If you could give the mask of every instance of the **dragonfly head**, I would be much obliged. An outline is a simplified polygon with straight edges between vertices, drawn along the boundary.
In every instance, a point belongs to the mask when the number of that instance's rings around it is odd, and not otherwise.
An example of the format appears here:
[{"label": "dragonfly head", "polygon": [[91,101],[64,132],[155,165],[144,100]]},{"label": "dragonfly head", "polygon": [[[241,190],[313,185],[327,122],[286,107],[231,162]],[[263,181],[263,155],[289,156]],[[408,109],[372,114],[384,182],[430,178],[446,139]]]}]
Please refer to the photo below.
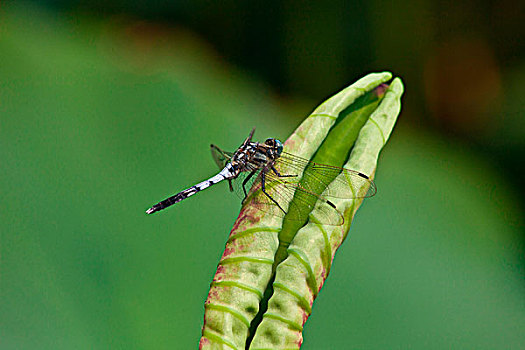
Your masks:
[{"label": "dragonfly head", "polygon": [[269,146],[272,151],[273,151],[274,155],[276,158],[280,156],[283,150],[283,145],[281,141],[274,138],[270,138],[265,141],[265,143],[268,147]]}]

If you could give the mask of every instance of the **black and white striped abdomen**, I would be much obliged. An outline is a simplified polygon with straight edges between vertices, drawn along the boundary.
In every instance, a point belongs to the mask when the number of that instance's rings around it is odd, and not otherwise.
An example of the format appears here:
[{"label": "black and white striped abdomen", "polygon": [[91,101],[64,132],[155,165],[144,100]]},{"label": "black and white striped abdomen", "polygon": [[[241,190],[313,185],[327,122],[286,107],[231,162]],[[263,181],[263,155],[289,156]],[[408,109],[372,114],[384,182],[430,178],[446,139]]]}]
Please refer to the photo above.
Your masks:
[{"label": "black and white striped abdomen", "polygon": [[236,173],[231,165],[232,164],[228,164],[221,172],[214,176],[193,186],[174,195],[156,204],[150,208],[146,212],[148,215],[166,208],[187,198],[217,183],[226,179],[230,179],[235,177]]}]

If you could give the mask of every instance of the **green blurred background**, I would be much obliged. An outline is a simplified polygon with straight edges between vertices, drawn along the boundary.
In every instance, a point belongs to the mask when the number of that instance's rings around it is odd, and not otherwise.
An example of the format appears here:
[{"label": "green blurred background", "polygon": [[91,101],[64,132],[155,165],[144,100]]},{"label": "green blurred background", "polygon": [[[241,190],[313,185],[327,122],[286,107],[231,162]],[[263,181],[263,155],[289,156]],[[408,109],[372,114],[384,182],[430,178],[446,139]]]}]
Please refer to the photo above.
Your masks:
[{"label": "green blurred background", "polygon": [[180,1],[49,1],[0,3],[0,283],[0,349],[195,349],[198,345],[208,288],[240,205],[223,183],[155,216],[146,216],[143,210],[164,197],[204,179],[217,171],[208,151],[211,141],[233,151],[253,126],[257,126],[256,138],[277,137],[285,139],[317,104],[370,71],[389,70],[402,77],[406,86],[402,115],[381,157],[376,178],[379,193],[360,208],[348,239],[337,254],[333,268],[305,329],[303,349],[525,349],[524,177],[521,172],[525,151],[525,67],[524,4],[513,1],[351,1],[313,2],[291,1],[240,2]]}]

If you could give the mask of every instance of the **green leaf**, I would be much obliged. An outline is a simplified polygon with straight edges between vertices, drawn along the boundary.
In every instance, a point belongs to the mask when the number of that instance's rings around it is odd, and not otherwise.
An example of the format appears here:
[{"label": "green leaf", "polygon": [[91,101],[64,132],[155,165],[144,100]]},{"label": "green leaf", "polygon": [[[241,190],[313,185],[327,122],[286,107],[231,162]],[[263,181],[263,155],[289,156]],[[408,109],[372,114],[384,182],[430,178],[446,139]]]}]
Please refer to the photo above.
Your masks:
[{"label": "green leaf", "polygon": [[[243,208],[231,232],[205,304],[205,321],[200,345],[201,349],[243,349],[251,343],[251,349],[274,348],[299,348],[302,341],[302,328],[311,311],[312,304],[329,271],[333,255],[346,236],[352,220],[361,200],[340,199],[333,202],[344,213],[345,223],[341,226],[326,226],[315,222],[315,210],[301,222],[283,219],[269,213],[262,213],[247,202]],[[400,109],[400,99],[403,89],[400,79],[395,79],[385,93],[383,84],[391,78],[391,73],[386,72],[368,75],[323,103],[301,124],[285,143],[285,151],[321,163],[345,167],[374,175],[378,154],[389,136]],[[309,181],[307,176],[300,181]],[[324,188],[318,188],[320,194]]]}]

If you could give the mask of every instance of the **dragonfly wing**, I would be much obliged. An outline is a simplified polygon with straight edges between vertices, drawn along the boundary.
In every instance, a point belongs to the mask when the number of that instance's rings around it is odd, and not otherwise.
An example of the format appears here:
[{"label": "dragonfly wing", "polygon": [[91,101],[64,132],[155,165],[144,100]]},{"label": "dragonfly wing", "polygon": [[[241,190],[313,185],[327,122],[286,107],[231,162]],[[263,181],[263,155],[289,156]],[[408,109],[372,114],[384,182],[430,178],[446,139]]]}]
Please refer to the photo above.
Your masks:
[{"label": "dragonfly wing", "polygon": [[[355,198],[366,198],[374,196],[377,191],[375,183],[365,174],[349,169],[343,168],[341,173],[334,180],[330,185],[324,195],[329,197],[354,199]],[[323,169],[319,169],[319,173],[323,173]]]},{"label": "dragonfly wing", "polygon": [[288,153],[284,153],[278,158],[277,162],[290,171],[300,173],[304,172],[308,176],[303,176],[304,180],[302,186],[307,190],[314,192],[319,191],[319,189],[323,189],[323,196],[328,197],[349,199],[371,197],[376,193],[376,187],[373,181],[365,174],[353,170],[311,162],[303,158]]},{"label": "dragonfly wing", "polygon": [[211,143],[210,147],[212,155],[213,158],[216,163],[220,169],[223,169],[233,156],[233,153],[224,151],[217,146]]},{"label": "dragonfly wing", "polygon": [[280,217],[286,216],[287,219],[295,221],[306,221],[311,213],[314,215],[316,221],[329,225],[341,225],[344,221],[342,216],[333,203],[299,185],[297,178],[280,177],[271,171],[264,173],[265,187],[263,193],[262,186],[262,180],[263,174],[259,173],[254,187],[252,190],[254,194],[251,204],[261,211],[267,212]]},{"label": "dragonfly wing", "polygon": [[233,181],[233,189],[236,195],[242,200],[243,200],[250,194],[252,190],[251,190],[255,182],[260,181],[259,176],[260,176],[261,168],[252,173],[250,172],[241,172]]},{"label": "dragonfly wing", "polygon": [[[366,175],[352,170],[310,162],[305,159],[283,152],[273,165],[280,174],[276,174],[271,168],[259,169],[253,172],[242,172],[233,182],[233,188],[235,192],[241,199],[250,198],[252,205],[262,211],[280,217],[287,215],[287,219],[297,221],[306,221],[309,217],[318,222],[329,225],[341,225],[344,221],[342,214],[328,198],[345,198],[349,199],[367,197],[375,195],[375,185]],[[231,158],[231,154],[212,148],[212,153],[217,153],[220,160]],[[262,191],[263,175],[264,177],[264,192]],[[291,177],[285,177],[285,175],[296,175]]]}]

